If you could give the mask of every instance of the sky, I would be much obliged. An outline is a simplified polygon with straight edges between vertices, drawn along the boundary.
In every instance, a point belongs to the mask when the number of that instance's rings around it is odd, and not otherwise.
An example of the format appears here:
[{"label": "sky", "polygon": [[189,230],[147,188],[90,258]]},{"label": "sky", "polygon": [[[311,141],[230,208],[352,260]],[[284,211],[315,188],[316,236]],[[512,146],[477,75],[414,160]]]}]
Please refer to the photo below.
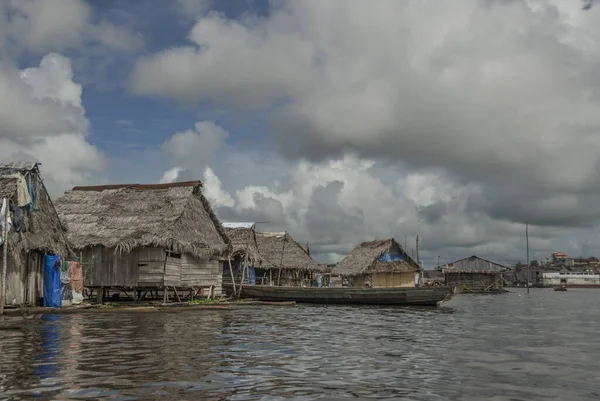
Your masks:
[{"label": "sky", "polygon": [[110,183],[151,183],[201,179],[207,196],[222,221],[256,221],[258,231],[287,231],[300,242],[309,244],[312,256],[319,262],[337,263],[359,242],[394,237],[413,254],[417,235],[420,239],[420,256],[427,269],[475,254],[505,264],[526,260],[525,224],[529,224],[530,259],[544,259],[558,249],[574,256],[600,255],[600,6],[578,0],[380,0],[374,3],[360,0],[144,0],[0,0],[0,159],[39,161],[48,191],[55,199],[74,186]]}]

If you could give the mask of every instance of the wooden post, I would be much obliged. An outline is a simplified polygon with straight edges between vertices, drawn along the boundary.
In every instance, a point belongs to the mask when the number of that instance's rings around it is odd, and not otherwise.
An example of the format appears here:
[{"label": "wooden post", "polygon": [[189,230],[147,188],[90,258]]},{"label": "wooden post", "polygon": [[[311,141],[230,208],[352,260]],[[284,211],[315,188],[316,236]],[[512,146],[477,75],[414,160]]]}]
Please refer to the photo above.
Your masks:
[{"label": "wooden post", "polygon": [[273,280],[272,273],[272,269],[269,269],[269,285],[272,286],[273,286]]},{"label": "wooden post", "polygon": [[285,247],[286,240],[287,234],[287,230],[284,234],[282,248],[282,252],[280,262],[280,268],[278,274],[277,286],[280,286],[280,281],[283,267],[283,263]]},{"label": "wooden post", "polygon": [[233,297],[235,297],[237,292],[236,289],[235,279],[233,271],[231,262],[231,258],[229,258],[228,261],[231,278],[232,282],[233,290]]},{"label": "wooden post", "polygon": [[99,287],[97,290],[97,303],[101,305],[103,304],[103,299],[104,291],[103,287]]},{"label": "wooden post", "polygon": [[178,302],[181,302],[181,300],[179,296],[175,285],[173,288],[174,289],[174,293]]},{"label": "wooden post", "polygon": [[6,206],[4,219],[4,223],[2,231],[3,244],[2,247],[3,252],[2,261],[2,268],[0,280],[0,316],[2,316],[4,312],[4,308],[6,295],[6,281],[8,258],[8,226],[9,204],[8,199],[6,199]]}]

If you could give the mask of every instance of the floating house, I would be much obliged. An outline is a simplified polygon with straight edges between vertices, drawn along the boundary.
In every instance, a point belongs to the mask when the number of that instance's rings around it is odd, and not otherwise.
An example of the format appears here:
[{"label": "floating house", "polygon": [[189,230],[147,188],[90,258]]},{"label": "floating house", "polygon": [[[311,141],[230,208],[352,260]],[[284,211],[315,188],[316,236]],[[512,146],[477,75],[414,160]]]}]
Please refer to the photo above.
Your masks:
[{"label": "floating house", "polygon": [[[8,208],[9,226],[8,235],[6,290],[4,300],[6,304],[18,305],[23,304],[39,304],[43,296],[43,269],[45,255],[68,256],[68,248],[65,229],[62,225],[41,177],[39,163],[19,162],[5,162],[0,164],[0,209],[5,212]],[[5,220],[0,217],[0,227]],[[0,249],[4,252],[3,243]],[[3,261],[0,257],[0,268]],[[0,234],[0,243],[3,242]]]},{"label": "floating house", "polygon": [[447,264],[442,269],[444,275],[445,285],[449,286],[456,287],[457,291],[466,292],[503,292],[504,280],[503,273],[509,269],[505,266],[501,265],[473,255],[469,257]]},{"label": "floating house", "polygon": [[84,284],[86,288],[98,290],[100,300],[109,290],[126,292],[133,289],[134,299],[145,298],[147,293],[158,295],[159,289],[166,301],[172,291],[176,298],[188,291],[191,296],[220,296],[222,292],[222,263],[230,252],[229,241],[222,226],[202,192],[201,181],[190,181],[166,184],[148,185],[133,184],[75,187],[56,202],[58,212],[68,231],[68,238],[74,249],[80,255],[85,271]]},{"label": "floating house", "polygon": [[[223,227],[231,243],[231,253],[228,259],[223,265],[223,282],[230,285],[234,280],[236,284],[243,283],[255,285],[256,283],[255,266],[261,267],[264,262],[263,258],[260,256],[256,239],[255,223],[244,223],[224,222]],[[262,279],[258,284],[266,284]]]},{"label": "floating house", "polygon": [[256,280],[262,283],[271,285],[292,286],[311,286],[316,285],[316,276],[320,271],[319,267],[310,256],[308,248],[299,244],[286,232],[256,232],[256,242],[259,254],[262,260],[262,265],[255,267]]},{"label": "floating house", "polygon": [[347,285],[358,287],[369,287],[373,288],[390,287],[415,287],[420,270],[419,265],[409,256],[394,238],[364,242],[355,247],[348,256],[332,269],[331,274],[342,276]]}]

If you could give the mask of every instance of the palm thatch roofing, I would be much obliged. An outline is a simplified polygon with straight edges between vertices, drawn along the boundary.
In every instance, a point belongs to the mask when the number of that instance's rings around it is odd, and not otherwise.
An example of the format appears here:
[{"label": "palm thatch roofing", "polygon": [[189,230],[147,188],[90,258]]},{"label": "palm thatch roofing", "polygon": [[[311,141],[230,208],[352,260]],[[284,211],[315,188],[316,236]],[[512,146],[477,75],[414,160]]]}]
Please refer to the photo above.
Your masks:
[{"label": "palm thatch roofing", "polygon": [[[389,237],[389,239],[364,242],[355,247],[338,265],[333,268],[331,273],[335,275],[351,276],[356,276],[365,274],[384,273],[391,273],[412,272],[420,270],[418,265],[403,249],[395,239]],[[381,261],[380,257],[385,254],[395,252],[396,250],[404,260]]]},{"label": "palm thatch roofing", "polygon": [[286,232],[263,232],[261,233],[256,233],[256,239],[259,253],[265,262],[260,267],[266,269],[277,269],[281,268],[285,270],[320,271],[319,267],[313,260],[307,252],[306,249],[297,242]]},{"label": "palm thatch roofing", "polygon": [[256,233],[253,227],[249,228],[243,227],[229,227],[225,226],[225,231],[231,242],[232,249],[230,258],[240,257],[243,258],[247,255],[248,259],[253,265],[258,266],[262,265],[264,261],[259,252],[256,237]]},{"label": "palm thatch roofing", "polygon": [[[43,182],[39,169],[39,163],[23,162],[0,162],[0,204],[2,199],[8,199],[13,206],[17,201],[19,180],[13,175],[20,174],[31,183],[31,188],[34,195],[31,209],[27,206],[21,208],[22,218],[19,231],[16,230],[18,223],[15,214],[12,215],[13,227],[9,233],[9,252],[15,262],[19,264],[27,253],[34,251],[54,253],[64,257],[68,256],[68,247],[65,229],[61,222]],[[11,210],[16,210],[12,206]]]},{"label": "palm thatch roofing", "polygon": [[230,250],[229,240],[221,224],[201,190],[202,186],[200,180],[167,184],[147,185],[133,184],[81,187],[76,187],[64,194],[56,203],[60,217],[67,226],[68,238],[76,250],[98,245],[114,249],[118,252],[128,253],[137,248],[150,246],[155,247],[166,247],[178,253],[187,253],[201,258],[226,255]]}]

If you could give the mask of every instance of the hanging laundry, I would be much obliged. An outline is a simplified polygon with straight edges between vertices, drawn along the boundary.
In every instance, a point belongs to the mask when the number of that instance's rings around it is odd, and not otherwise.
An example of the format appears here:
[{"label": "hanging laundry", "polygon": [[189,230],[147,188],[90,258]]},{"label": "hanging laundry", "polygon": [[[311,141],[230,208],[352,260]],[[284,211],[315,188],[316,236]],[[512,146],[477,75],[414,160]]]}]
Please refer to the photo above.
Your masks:
[{"label": "hanging laundry", "polygon": [[83,293],[84,285],[83,272],[81,264],[75,261],[69,261],[70,269],[70,282],[72,293],[72,304],[79,304],[83,302]]},{"label": "hanging laundry", "polygon": [[[12,224],[10,213],[7,213],[9,207],[8,202],[9,204],[8,199],[4,198],[3,198],[1,203],[0,212],[0,233],[4,233],[3,232],[5,225],[7,225],[7,231],[10,231]],[[2,245],[4,241],[4,237],[0,234],[0,245]],[[6,220],[5,222],[5,218],[6,216]]]},{"label": "hanging laundry", "polygon": [[22,209],[15,204],[13,202],[12,209],[14,217],[13,226],[13,227],[16,232],[20,232],[23,224],[23,213]]},{"label": "hanging laundry", "polygon": [[7,178],[15,178],[17,181],[17,205],[20,207],[24,207],[29,205],[32,201],[29,191],[27,182],[25,178],[22,174],[18,173],[7,175],[3,177]]},{"label": "hanging laundry", "polygon": [[28,191],[31,200],[29,204],[28,209],[29,215],[34,209],[34,205],[35,201],[36,201],[33,187],[33,183],[30,175],[27,176],[27,181]]}]

